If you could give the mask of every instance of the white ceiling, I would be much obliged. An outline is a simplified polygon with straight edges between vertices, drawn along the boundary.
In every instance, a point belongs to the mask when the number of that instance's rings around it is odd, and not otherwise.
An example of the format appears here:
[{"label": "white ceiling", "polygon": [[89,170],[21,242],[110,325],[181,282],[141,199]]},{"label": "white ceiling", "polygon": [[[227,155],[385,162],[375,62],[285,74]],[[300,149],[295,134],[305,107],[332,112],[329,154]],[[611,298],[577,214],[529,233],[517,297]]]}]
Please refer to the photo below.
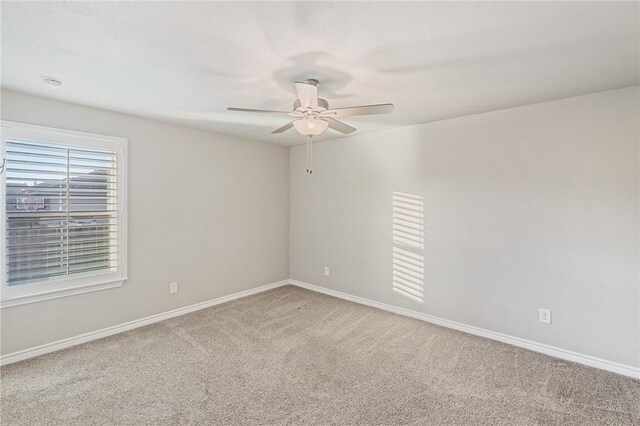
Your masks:
[{"label": "white ceiling", "polygon": [[[389,116],[348,117],[343,120],[363,133],[640,84],[640,3],[583,2],[505,3],[450,2],[437,3],[361,2],[328,3],[324,2],[271,3],[215,2],[68,2],[34,3],[2,2],[2,87],[73,102],[121,111],[283,145],[303,144],[303,138],[292,130],[277,136],[268,132],[288,122],[287,117],[244,114],[224,111],[227,106],[289,110],[295,97],[292,81],[315,77],[322,82],[318,93],[334,107],[389,102],[396,104],[396,113]],[[61,89],[43,85],[41,76],[52,76],[64,81]],[[329,129],[320,140],[340,136]]]}]

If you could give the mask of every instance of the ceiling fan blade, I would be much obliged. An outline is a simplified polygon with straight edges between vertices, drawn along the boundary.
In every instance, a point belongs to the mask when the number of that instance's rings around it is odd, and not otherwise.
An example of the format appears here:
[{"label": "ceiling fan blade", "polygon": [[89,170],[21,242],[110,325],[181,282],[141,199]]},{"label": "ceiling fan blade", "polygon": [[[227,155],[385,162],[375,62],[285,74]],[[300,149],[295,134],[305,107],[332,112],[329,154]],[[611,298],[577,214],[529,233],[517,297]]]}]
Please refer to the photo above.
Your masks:
[{"label": "ceiling fan blade", "polygon": [[351,107],[341,108],[337,108],[330,110],[325,111],[320,114],[323,116],[334,116],[338,117],[349,116],[362,115],[385,114],[394,112],[394,105],[389,103],[385,104],[368,105]]},{"label": "ceiling fan blade", "polygon": [[290,129],[293,127],[293,121],[271,132],[271,134],[276,134],[281,133]]},{"label": "ceiling fan blade", "polygon": [[318,101],[317,88],[315,85],[302,82],[296,82],[294,83],[297,94],[300,100],[301,106],[305,108],[310,107],[318,107]]},{"label": "ceiling fan blade", "polygon": [[322,117],[321,119],[327,122],[328,122],[329,127],[335,130],[344,134],[349,134],[355,132],[357,129],[344,123],[329,117]]},{"label": "ceiling fan blade", "polygon": [[291,112],[287,111],[263,110],[261,109],[254,109],[236,108],[231,107],[227,108],[228,111],[241,112],[261,113],[278,114],[288,114]]}]

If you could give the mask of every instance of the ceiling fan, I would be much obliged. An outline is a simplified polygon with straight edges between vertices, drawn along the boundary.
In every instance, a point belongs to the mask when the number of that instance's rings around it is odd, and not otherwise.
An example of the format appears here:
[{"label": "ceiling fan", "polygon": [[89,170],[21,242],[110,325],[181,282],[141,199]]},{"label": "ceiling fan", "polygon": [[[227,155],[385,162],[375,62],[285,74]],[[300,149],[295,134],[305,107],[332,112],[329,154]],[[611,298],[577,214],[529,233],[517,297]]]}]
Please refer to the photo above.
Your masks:
[{"label": "ceiling fan", "polygon": [[281,133],[290,129],[294,128],[301,134],[307,137],[307,172],[312,173],[311,165],[312,155],[312,137],[320,135],[329,128],[344,134],[350,134],[358,129],[335,119],[334,117],[393,113],[395,107],[390,103],[330,109],[327,100],[318,97],[318,80],[308,79],[302,82],[295,82],[294,84],[298,97],[294,102],[292,111],[282,111],[236,108],[226,108],[230,111],[287,115],[296,119],[270,133],[274,134]]}]

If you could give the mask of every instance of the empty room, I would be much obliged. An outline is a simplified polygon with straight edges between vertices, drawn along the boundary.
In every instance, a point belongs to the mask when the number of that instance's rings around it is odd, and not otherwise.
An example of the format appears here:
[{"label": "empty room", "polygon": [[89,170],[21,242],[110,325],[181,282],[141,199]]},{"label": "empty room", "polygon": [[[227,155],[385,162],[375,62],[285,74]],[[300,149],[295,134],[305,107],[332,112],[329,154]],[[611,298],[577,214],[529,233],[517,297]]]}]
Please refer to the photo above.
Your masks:
[{"label": "empty room", "polygon": [[640,1],[255,2],[177,1],[2,1],[0,5],[0,98],[0,425],[640,425]]}]

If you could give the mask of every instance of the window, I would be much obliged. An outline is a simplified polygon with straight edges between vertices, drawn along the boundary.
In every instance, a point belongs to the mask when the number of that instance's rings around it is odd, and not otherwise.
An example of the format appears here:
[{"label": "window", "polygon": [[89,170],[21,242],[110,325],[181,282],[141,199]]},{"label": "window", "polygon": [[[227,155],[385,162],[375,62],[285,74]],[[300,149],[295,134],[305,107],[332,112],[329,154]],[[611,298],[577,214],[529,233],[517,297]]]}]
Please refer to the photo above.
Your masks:
[{"label": "window", "polygon": [[419,303],[423,303],[424,280],[424,200],[422,196],[401,192],[394,192],[392,200],[393,208],[392,220],[393,252],[392,272],[393,276],[393,291],[407,298]]},{"label": "window", "polygon": [[4,172],[0,175],[2,188],[2,307],[97,290],[121,286],[126,278],[126,139],[6,122],[2,122],[2,155],[6,162]]}]

